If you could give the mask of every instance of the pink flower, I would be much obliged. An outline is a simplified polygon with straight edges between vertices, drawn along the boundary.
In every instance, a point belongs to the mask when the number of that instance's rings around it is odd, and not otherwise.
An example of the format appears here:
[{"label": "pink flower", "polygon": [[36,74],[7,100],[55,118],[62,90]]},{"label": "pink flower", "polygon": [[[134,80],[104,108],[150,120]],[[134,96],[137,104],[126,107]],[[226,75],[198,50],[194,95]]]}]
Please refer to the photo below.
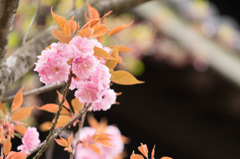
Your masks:
[{"label": "pink flower", "polygon": [[92,41],[84,37],[83,38],[80,36],[75,36],[69,43],[73,49],[73,58],[77,58],[84,57],[91,55],[93,55],[94,51],[94,49],[93,51],[94,45]]},{"label": "pink flower", "polygon": [[63,58],[56,53],[56,50],[43,50],[41,56],[38,56],[38,60],[39,59],[36,64],[36,68],[33,70],[38,72],[40,76],[40,80],[44,83],[47,84],[51,84],[64,81],[67,81],[70,67],[67,63],[67,60]]},{"label": "pink flower", "polygon": [[72,70],[75,75],[77,75],[77,77],[82,78],[87,78],[95,72],[98,62],[98,60],[93,56],[88,56],[84,58],[80,58],[74,59],[72,66]]},{"label": "pink flower", "polygon": [[111,108],[111,105],[115,103],[116,99],[116,94],[112,89],[108,89],[105,93],[101,100],[98,102],[96,102],[92,103],[91,108],[90,106],[89,110],[98,111],[103,110],[105,111]]},{"label": "pink flower", "polygon": [[21,150],[22,153],[25,153],[27,154],[31,151],[29,150],[32,150],[37,147],[40,143],[39,136],[39,134],[36,128],[34,127],[28,127],[26,132],[23,138],[22,139],[22,143],[24,143],[16,148],[19,150]]},{"label": "pink flower", "polygon": [[75,95],[79,100],[80,102],[85,103],[90,103],[99,101],[102,97],[102,95],[98,84],[96,84],[93,82],[84,82],[79,86],[77,91],[75,91]]},{"label": "pink flower", "polygon": [[61,43],[60,42],[56,43],[52,43],[51,46],[51,50],[55,50],[54,51],[53,53],[57,55],[54,55],[55,57],[58,56],[58,58],[62,58],[66,60],[66,61],[70,60],[68,59],[73,56],[72,53],[73,55],[73,51],[72,47],[69,47],[71,46],[65,43]]},{"label": "pink flower", "polygon": [[93,45],[100,48],[103,48],[103,45],[96,39],[90,39]]}]

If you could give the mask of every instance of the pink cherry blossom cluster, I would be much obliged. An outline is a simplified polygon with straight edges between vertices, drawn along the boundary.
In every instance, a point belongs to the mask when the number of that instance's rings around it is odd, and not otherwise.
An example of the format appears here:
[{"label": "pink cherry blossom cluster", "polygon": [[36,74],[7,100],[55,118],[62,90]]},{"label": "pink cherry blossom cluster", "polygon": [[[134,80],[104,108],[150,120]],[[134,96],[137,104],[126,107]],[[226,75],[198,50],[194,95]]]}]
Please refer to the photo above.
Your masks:
[{"label": "pink cherry blossom cluster", "polygon": [[25,133],[24,137],[22,139],[22,143],[24,143],[16,148],[19,150],[21,150],[22,154],[23,153],[29,154],[31,150],[32,150],[37,147],[40,143],[41,141],[39,139],[39,134],[36,128],[34,127],[28,127],[26,132]]},{"label": "pink cherry blossom cluster", "polygon": [[[95,159],[112,159],[118,156],[122,152],[124,148],[124,144],[121,135],[121,133],[117,127],[113,126],[108,126],[105,131],[106,134],[108,134],[110,139],[111,139],[110,142],[112,145],[111,147],[107,147],[99,144],[95,142],[92,140],[92,136],[96,133],[97,130],[91,127],[84,127],[81,131],[80,139],[82,142],[82,144],[78,144],[76,151],[76,159],[90,159],[88,158]],[[101,155],[99,155],[89,146],[87,145],[92,144],[93,144],[97,146],[100,150],[101,151]],[[75,141],[76,143],[76,138]]]},{"label": "pink cherry blossom cluster", "polygon": [[92,103],[90,110],[96,111],[109,109],[111,105],[115,103],[116,99],[116,95],[114,91],[109,87],[111,75],[108,68],[105,64],[105,60],[94,56],[94,46],[99,47],[109,52],[111,48],[104,47],[95,39],[88,39],[84,37],[79,36],[75,36],[68,44],[64,43],[53,43],[50,48],[43,50],[41,56],[38,56],[38,60],[36,66],[34,70],[38,72],[40,76],[41,81],[46,84],[53,84],[59,82],[67,81],[71,71],[73,75],[70,87],[70,89],[78,89],[75,91],[75,95],[79,100],[80,102],[90,104],[88,103]]}]

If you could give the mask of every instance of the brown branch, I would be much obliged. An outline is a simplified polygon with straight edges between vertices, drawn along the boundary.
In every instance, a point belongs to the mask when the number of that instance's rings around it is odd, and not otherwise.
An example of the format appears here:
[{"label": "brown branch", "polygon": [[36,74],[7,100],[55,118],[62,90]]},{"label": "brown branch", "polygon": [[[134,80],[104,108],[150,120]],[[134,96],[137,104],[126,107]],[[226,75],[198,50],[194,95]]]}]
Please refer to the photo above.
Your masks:
[{"label": "brown branch", "polygon": [[[57,27],[55,26],[51,26],[45,31],[30,40],[17,50],[16,51],[13,55],[4,60],[0,65],[0,96],[20,78],[32,68],[37,59],[37,56],[40,55],[41,51],[51,44],[52,43],[57,41],[52,34],[52,27]],[[112,10],[116,13],[122,12],[135,6],[139,4],[151,0],[99,0],[93,4],[94,7],[98,9],[101,15],[102,15],[107,12],[107,11]],[[66,16],[69,20],[73,15],[75,20],[79,21],[81,26],[84,24],[84,12],[86,11],[86,7],[83,7],[77,10],[73,11],[72,11]]]},{"label": "brown branch", "polygon": [[[51,137],[49,141],[53,140],[55,138],[60,135],[62,131],[66,129],[70,126],[77,120],[82,117],[83,114],[88,111],[88,110],[91,105],[90,103],[88,106],[83,108],[73,119],[64,126],[58,129],[57,132],[54,133]],[[30,155],[38,151],[46,142],[46,140],[44,141],[33,150],[28,154]]]},{"label": "brown branch", "polygon": [[[23,92],[23,97],[25,97],[31,95],[36,95],[49,91],[56,89],[63,86],[65,84],[63,81],[62,83],[58,83],[51,85],[46,85],[32,90]],[[4,98],[0,100],[0,102],[4,103],[5,102],[10,102],[14,99],[15,95],[11,95],[13,96],[9,96]]]},{"label": "brown branch", "polygon": [[45,143],[39,151],[34,157],[33,159],[39,159],[43,153],[47,148],[49,144],[51,136],[54,134],[54,131],[57,123],[60,116],[60,113],[62,109],[64,101],[66,100],[67,93],[69,89],[71,82],[72,78],[72,74],[71,72],[68,78],[67,84],[64,90],[63,95],[62,101],[60,102],[59,107],[56,113],[53,121],[48,135],[45,140],[46,141]]},{"label": "brown branch", "polygon": [[18,9],[19,0],[0,0],[0,64],[1,64],[5,55],[7,51],[7,48],[9,36],[11,31],[13,27],[13,23],[16,13],[17,7]]}]

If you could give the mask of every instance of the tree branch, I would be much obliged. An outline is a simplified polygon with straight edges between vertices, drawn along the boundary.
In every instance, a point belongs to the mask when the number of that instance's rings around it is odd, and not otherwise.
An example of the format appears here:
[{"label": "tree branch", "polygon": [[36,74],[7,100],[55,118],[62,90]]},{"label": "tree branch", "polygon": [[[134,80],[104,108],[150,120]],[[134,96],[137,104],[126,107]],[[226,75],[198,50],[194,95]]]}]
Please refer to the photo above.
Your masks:
[{"label": "tree branch", "polygon": [[[91,105],[90,103],[88,106],[83,108],[71,121],[64,126],[58,129],[57,132],[54,133],[51,137],[49,141],[53,140],[55,138],[60,135],[62,131],[66,129],[70,126],[77,120],[82,117],[83,114],[88,111],[88,110]],[[45,144],[46,140],[44,141],[33,150],[28,154],[30,155],[36,152]]]},{"label": "tree branch", "polygon": [[17,7],[18,9],[19,0],[0,0],[0,64],[1,64],[5,55],[7,51],[7,48],[9,36],[11,31],[13,27],[13,23],[16,13]]},{"label": "tree branch", "polygon": [[[57,41],[52,34],[52,27],[57,27],[55,26],[51,26],[45,31],[38,35],[34,38],[30,40],[17,50],[16,51],[13,55],[9,57],[0,64],[0,96],[20,78],[32,68],[37,59],[37,56],[40,55],[41,51],[51,44],[52,43]],[[99,0],[93,4],[94,7],[99,10],[100,14],[102,15],[107,12],[107,11],[112,10],[116,13],[122,12],[135,6],[141,3],[143,3],[151,0]],[[80,26],[84,24],[84,12],[86,11],[86,7],[83,7],[77,10],[73,11],[71,11],[67,16],[67,18],[74,16],[74,19],[80,22]]]},{"label": "tree branch", "polygon": [[[45,92],[50,91],[54,89],[56,89],[63,86],[65,84],[63,81],[62,83],[58,83],[51,85],[46,85],[32,90],[23,92],[23,97],[25,97],[31,95],[37,95]],[[11,95],[13,96],[9,96],[4,98],[0,100],[0,102],[4,103],[5,102],[9,102],[13,100],[15,96],[16,95]]]}]

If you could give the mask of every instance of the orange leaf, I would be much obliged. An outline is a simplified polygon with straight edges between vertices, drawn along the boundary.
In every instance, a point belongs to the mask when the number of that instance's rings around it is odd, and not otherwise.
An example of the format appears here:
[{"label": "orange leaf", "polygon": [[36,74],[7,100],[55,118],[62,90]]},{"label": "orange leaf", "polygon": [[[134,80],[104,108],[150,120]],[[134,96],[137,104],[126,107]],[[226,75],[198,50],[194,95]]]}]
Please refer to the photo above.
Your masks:
[{"label": "orange leaf", "polygon": [[23,88],[24,86],[21,87],[21,88],[17,93],[14,98],[12,103],[11,112],[12,112],[17,109],[22,105],[23,101],[23,92],[22,94]]},{"label": "orange leaf", "polygon": [[89,114],[87,117],[89,125],[94,128],[97,129],[99,127],[99,123],[98,122],[94,117],[92,114]]},{"label": "orange leaf", "polygon": [[101,156],[101,151],[97,146],[93,144],[89,144],[89,145],[92,149],[94,151],[100,156]]},{"label": "orange leaf", "polygon": [[91,28],[95,30],[94,31],[92,35],[92,37],[97,37],[102,36],[107,33],[109,29],[108,29],[106,25],[102,24],[98,25],[96,25]]},{"label": "orange leaf", "polygon": [[92,35],[94,31],[92,28],[88,27],[88,28],[83,29],[78,32],[78,36],[79,35],[82,37],[90,38]]},{"label": "orange leaf", "polygon": [[72,20],[74,19],[74,16],[71,18],[72,19],[67,22],[69,23],[72,33],[75,33],[77,28],[77,24],[76,21]]},{"label": "orange leaf", "polygon": [[30,107],[24,107],[20,108],[12,113],[11,118],[12,120],[17,121],[22,120],[28,117],[31,113],[34,107],[34,106]]},{"label": "orange leaf", "polygon": [[101,57],[107,59],[113,59],[113,57],[107,52],[103,49],[95,46],[94,49],[94,55],[98,57]]},{"label": "orange leaf", "polygon": [[42,131],[46,131],[50,130],[52,122],[48,121],[43,123],[39,126],[40,131],[41,130]]},{"label": "orange leaf", "polygon": [[57,128],[61,127],[65,125],[71,120],[70,116],[61,115],[58,120],[58,124],[57,122],[56,127]]},{"label": "orange leaf", "polygon": [[98,11],[89,4],[88,0],[87,0],[87,4],[90,18],[92,19],[96,19],[100,18],[100,15]]},{"label": "orange leaf", "polygon": [[138,84],[145,83],[142,81],[137,80],[132,74],[128,73],[130,72],[119,70],[121,71],[116,71],[112,72],[111,79],[112,82],[123,85],[129,85]]},{"label": "orange leaf", "polygon": [[151,153],[151,158],[154,159],[155,151],[155,144],[154,146]]},{"label": "orange leaf", "polygon": [[8,136],[3,145],[3,152],[6,157],[9,153],[12,147],[12,144],[10,140],[11,140],[10,136]]},{"label": "orange leaf", "polygon": [[93,136],[93,140],[98,143],[104,146],[112,147],[113,146],[110,142],[111,139],[108,137],[110,135],[106,134],[96,134]]},{"label": "orange leaf", "polygon": [[131,154],[130,159],[143,159],[145,158],[141,155],[137,154],[135,154],[133,150],[132,156]]},{"label": "orange leaf", "polygon": [[14,127],[15,130],[21,134],[24,135],[26,131],[26,128],[23,126],[19,124],[15,124]]},{"label": "orange leaf", "polygon": [[89,27],[91,28],[98,23],[101,19],[95,19],[91,20],[84,25],[81,29],[81,30],[86,28]]},{"label": "orange leaf", "polygon": [[26,154],[24,153],[11,151],[6,158],[7,159],[26,159],[28,154]]},{"label": "orange leaf", "polygon": [[111,69],[115,68],[118,62],[118,58],[117,60],[118,55],[118,51],[119,47],[118,46],[116,47],[112,50],[111,57],[112,55],[113,59],[109,59],[106,63],[106,66],[110,69]]},{"label": "orange leaf", "polygon": [[5,116],[6,112],[5,108],[1,102],[0,103],[0,108],[4,114]]},{"label": "orange leaf", "polygon": [[[46,111],[52,113],[56,113],[59,107],[59,105],[55,104],[46,104],[40,107],[37,107],[37,109]],[[69,113],[69,112],[66,108],[62,107],[61,115],[62,114],[68,115]]]},{"label": "orange leaf", "polygon": [[58,139],[54,138],[54,139],[60,146],[64,147],[68,147],[68,141],[60,136],[60,139]]},{"label": "orange leaf", "polygon": [[68,139],[68,144],[71,145],[72,145],[73,135],[72,131],[71,134]]},{"label": "orange leaf", "polygon": [[91,21],[90,20],[88,16],[87,17],[87,12],[85,11],[84,15],[86,23],[87,22]]},{"label": "orange leaf", "polygon": [[[118,44],[119,49],[117,50],[120,52],[132,52],[133,50],[125,46],[119,46]],[[113,46],[109,46],[109,48],[113,48],[117,46],[114,45]]]},{"label": "orange leaf", "polygon": [[65,36],[70,37],[71,35],[71,28],[68,22],[63,17],[59,16],[52,11],[52,7],[51,9],[51,13],[54,19],[58,25],[59,27],[63,32]]},{"label": "orange leaf", "polygon": [[128,24],[125,24],[118,26],[114,28],[110,31],[108,31],[110,32],[106,35],[109,36],[113,35],[127,28],[133,24],[133,21]]},{"label": "orange leaf", "polygon": [[147,158],[148,158],[148,149],[146,144],[142,144],[141,142],[141,146],[138,147],[139,151]]},{"label": "orange leaf", "polygon": [[172,159],[174,158],[163,156],[165,157],[161,157],[160,159]]},{"label": "orange leaf", "polygon": [[75,114],[81,111],[81,110],[83,106],[83,104],[76,98],[74,98],[71,102],[72,106],[74,110]]},{"label": "orange leaf", "polygon": [[52,33],[56,38],[57,39],[63,43],[69,43],[69,42],[71,39],[71,37],[68,37],[64,35],[63,31],[56,30],[54,27]]},{"label": "orange leaf", "polygon": [[[59,102],[61,102],[63,98],[63,96],[60,92],[59,94],[59,91],[57,91]],[[70,107],[69,104],[65,98],[65,100],[63,104],[65,107],[66,105],[66,109],[67,107],[70,111]]]}]

